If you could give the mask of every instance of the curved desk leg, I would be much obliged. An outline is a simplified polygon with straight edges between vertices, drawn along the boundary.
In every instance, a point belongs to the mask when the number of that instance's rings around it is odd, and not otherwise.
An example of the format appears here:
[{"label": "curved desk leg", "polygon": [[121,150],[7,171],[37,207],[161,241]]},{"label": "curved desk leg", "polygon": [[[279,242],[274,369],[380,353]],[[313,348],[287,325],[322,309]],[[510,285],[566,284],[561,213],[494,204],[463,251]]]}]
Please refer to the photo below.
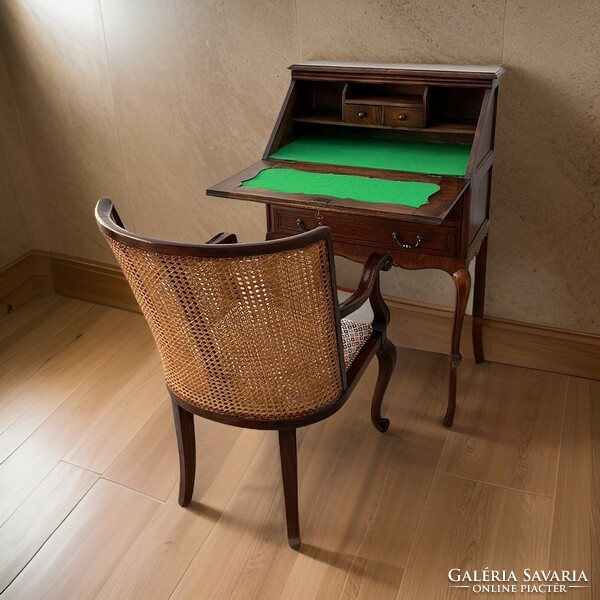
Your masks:
[{"label": "curved desk leg", "polygon": [[462,359],[460,352],[460,341],[465,311],[470,291],[471,283],[471,276],[467,268],[456,271],[452,276],[455,284],[456,292],[456,302],[453,325],[451,352],[451,359],[449,375],[449,392],[447,409],[443,422],[444,426],[450,427],[453,422],[456,404],[457,371]]},{"label": "curved desk leg", "polygon": [[474,284],[473,309],[472,330],[473,348],[474,352],[475,362],[479,364],[485,361],[482,335],[485,293],[486,269],[487,254],[488,236],[486,235],[482,242],[476,258]]},{"label": "curved desk leg", "polygon": [[384,395],[394,370],[396,359],[396,348],[389,340],[385,339],[382,344],[381,348],[377,351],[377,355],[379,367],[378,375],[371,405],[371,419],[373,424],[377,430],[383,433],[388,430],[390,423],[390,419],[381,417],[381,407]]}]

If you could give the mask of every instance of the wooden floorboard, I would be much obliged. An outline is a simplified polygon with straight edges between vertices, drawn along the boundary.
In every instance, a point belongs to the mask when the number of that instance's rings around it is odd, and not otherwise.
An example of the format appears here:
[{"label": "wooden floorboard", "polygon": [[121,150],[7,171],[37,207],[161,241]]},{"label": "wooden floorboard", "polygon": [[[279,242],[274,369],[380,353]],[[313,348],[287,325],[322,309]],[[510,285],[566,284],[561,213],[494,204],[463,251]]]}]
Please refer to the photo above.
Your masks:
[{"label": "wooden floorboard", "polygon": [[[177,488],[158,511],[101,590],[100,598],[169,598],[217,522],[229,523],[236,517],[225,510],[266,436],[263,432],[244,430],[235,441],[229,440],[222,445],[229,450],[218,475],[199,501],[196,489],[190,508],[183,510],[177,503]],[[226,570],[212,563],[212,572],[223,574]],[[252,514],[252,507],[246,507],[246,512]],[[230,552],[236,552],[234,546]],[[203,594],[206,588],[202,585]]]},{"label": "wooden floorboard", "polygon": [[453,432],[442,454],[439,470],[475,480],[541,494],[550,495],[554,493],[563,416],[565,407],[568,376],[492,363],[471,368],[472,377],[462,380],[464,395]]},{"label": "wooden floorboard", "polygon": [[25,333],[30,332],[35,329],[46,319],[50,311],[59,306],[65,299],[55,295],[36,296],[28,302],[26,308],[22,307],[7,314],[3,314],[0,318],[0,351],[9,347]]},{"label": "wooden floorboard", "polygon": [[569,384],[568,407],[565,418],[561,449],[550,555],[550,567],[555,569],[584,570],[588,575],[595,574],[589,581],[590,588],[580,591],[578,597],[587,600],[600,596],[600,583],[597,578],[600,573],[600,382],[583,379],[572,378]]},{"label": "wooden floorboard", "polygon": [[[131,436],[131,440],[104,472],[103,476],[108,479],[141,492],[162,501],[166,500],[179,477],[177,448],[172,421],[172,411],[170,403],[164,397],[159,406],[150,416],[138,432]],[[202,482],[204,478],[200,477],[198,481]],[[196,423],[196,430],[200,429]]]},{"label": "wooden floorboard", "polygon": [[119,327],[125,323],[120,315],[87,313],[88,323],[79,323],[75,333],[66,329],[63,332],[65,338],[73,337],[73,341],[39,367],[30,378],[15,386],[4,398],[1,411],[4,430],[0,439],[0,463],[19,447],[87,378],[93,375],[100,365],[106,361],[106,355],[125,342]]},{"label": "wooden floorboard", "polygon": [[372,599],[427,600],[473,598],[472,590],[449,588],[448,569],[575,569],[585,571],[592,587],[573,590],[573,597],[592,599],[600,572],[600,382],[490,363],[479,365],[465,359],[459,373],[457,417],[452,431],[441,426],[447,390],[447,356],[398,348],[398,361],[382,411],[393,422],[387,434],[378,433],[369,422],[369,405],[378,367],[371,365],[344,408],[330,419],[298,431],[301,549],[295,553],[287,544],[276,433],[244,430],[196,419],[197,481],[192,504],[185,510],[178,505],[178,461],[170,405],[153,339],[141,315],[56,297],[35,298],[0,321],[0,590],[3,598],[212,599]]},{"label": "wooden floorboard", "polygon": [[[78,369],[81,365],[73,365],[73,358],[79,356],[72,351],[80,347],[86,329],[94,324],[105,309],[84,303],[69,301],[63,311],[51,312],[48,318],[37,328],[20,336],[17,342],[3,352],[4,362],[0,366],[0,433],[5,431],[38,400],[40,394],[47,391],[47,376],[54,377],[60,381],[60,367],[55,368],[55,363],[60,363],[66,354],[68,367]],[[6,457],[5,453],[0,460]],[[95,338],[97,344],[98,335]]]},{"label": "wooden floorboard", "polygon": [[158,502],[134,491],[101,479],[93,487],[4,593],[7,599],[40,598],[47,600],[63,600],[67,598],[96,598],[107,577],[114,571],[123,556],[145,526],[159,506]]},{"label": "wooden floorboard", "polygon": [[[485,484],[445,474],[438,473],[423,513],[412,552],[400,589],[398,600],[411,600],[415,598],[457,598],[477,596],[469,590],[451,588],[447,573],[456,567],[462,570],[507,569],[520,573],[525,568],[546,569],[551,532],[549,526],[552,518],[553,502],[552,498]],[[516,598],[532,597],[525,592],[510,595]]]},{"label": "wooden floorboard", "polygon": [[100,476],[88,471],[60,462],[0,528],[0,548],[11,549],[0,563],[0,593],[4,590],[35,555],[41,547],[60,525]]}]

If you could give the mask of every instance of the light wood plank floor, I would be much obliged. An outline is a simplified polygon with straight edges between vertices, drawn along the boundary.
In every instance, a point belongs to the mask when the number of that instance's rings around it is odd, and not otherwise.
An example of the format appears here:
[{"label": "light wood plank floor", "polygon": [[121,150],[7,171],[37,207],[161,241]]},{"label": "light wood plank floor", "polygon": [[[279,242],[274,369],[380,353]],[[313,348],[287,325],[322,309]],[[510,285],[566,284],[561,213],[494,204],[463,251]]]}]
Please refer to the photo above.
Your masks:
[{"label": "light wood plank floor", "polygon": [[[460,371],[459,410],[452,432],[441,427],[446,391],[446,356],[399,348],[397,365],[383,406],[392,428],[382,436],[369,423],[369,402],[377,371],[374,363],[345,407],[333,417],[299,432],[300,506],[303,545],[298,553],[287,547],[276,433],[237,429],[197,419],[198,472],[193,504],[186,510],[177,505],[178,462],[170,409],[156,349],[142,316],[56,296],[38,297],[12,314],[0,317],[0,590],[4,598],[57,600],[97,598],[120,599],[369,599],[428,600],[475,597],[473,590],[450,588],[449,569],[573,569],[586,572],[590,587],[571,590],[561,597],[584,599],[600,598],[600,382],[494,364],[464,363]],[[492,597],[528,598],[544,596],[519,593]]]}]

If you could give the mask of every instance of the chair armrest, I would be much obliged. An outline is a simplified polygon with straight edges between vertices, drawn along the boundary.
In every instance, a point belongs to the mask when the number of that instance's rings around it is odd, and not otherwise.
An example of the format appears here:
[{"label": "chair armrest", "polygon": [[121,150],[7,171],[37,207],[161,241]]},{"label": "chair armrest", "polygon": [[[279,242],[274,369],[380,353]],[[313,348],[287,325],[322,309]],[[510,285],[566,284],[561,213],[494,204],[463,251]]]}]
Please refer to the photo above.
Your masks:
[{"label": "chair armrest", "polygon": [[205,243],[208,244],[218,244],[233,243],[237,243],[237,236],[232,233],[221,232],[217,234],[212,238]]},{"label": "chair armrest", "polygon": [[379,273],[381,270],[388,271],[392,268],[392,258],[390,255],[372,254],[364,265],[363,270],[359,284],[355,292],[340,305],[340,316],[343,318],[355,311],[367,301],[376,287],[379,281]]}]

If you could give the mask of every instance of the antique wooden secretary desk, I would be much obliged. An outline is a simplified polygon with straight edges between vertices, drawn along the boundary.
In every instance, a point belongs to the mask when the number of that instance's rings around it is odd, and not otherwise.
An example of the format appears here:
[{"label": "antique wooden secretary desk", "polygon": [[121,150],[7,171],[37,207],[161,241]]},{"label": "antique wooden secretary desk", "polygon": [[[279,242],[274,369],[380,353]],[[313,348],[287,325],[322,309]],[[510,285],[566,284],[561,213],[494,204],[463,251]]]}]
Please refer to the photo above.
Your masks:
[{"label": "antique wooden secretary desk", "polygon": [[457,369],[461,361],[460,340],[465,310],[471,287],[471,276],[467,267],[474,257],[473,342],[476,362],[484,361],[482,338],[490,196],[498,83],[504,71],[501,67],[335,63],[318,61],[291,66],[291,84],[262,160],[207,190],[208,195],[267,203],[267,239],[289,236],[324,224],[331,228],[335,253],[362,263],[374,252],[392,255],[395,265],[407,269],[441,269],[454,278],[456,299],[450,354],[449,395],[444,425],[452,425],[456,399]]}]

